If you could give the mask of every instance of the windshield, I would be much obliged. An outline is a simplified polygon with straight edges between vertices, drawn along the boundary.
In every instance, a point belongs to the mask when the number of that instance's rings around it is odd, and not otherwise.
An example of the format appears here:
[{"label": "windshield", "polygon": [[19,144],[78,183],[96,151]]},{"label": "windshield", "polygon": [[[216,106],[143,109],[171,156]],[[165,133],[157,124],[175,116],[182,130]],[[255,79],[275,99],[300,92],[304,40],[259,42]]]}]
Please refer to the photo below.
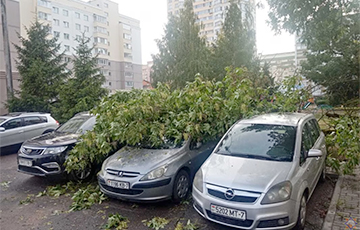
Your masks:
[{"label": "windshield", "polygon": [[168,139],[164,138],[163,140],[158,140],[158,142],[154,144],[154,142],[148,141],[144,141],[141,143],[136,144],[138,145],[132,146],[134,147],[148,149],[169,149],[182,148],[180,147],[184,146],[185,142],[184,140],[178,141],[176,143],[175,139]]},{"label": "windshield", "polygon": [[292,161],[294,150],[296,127],[279,125],[259,124],[237,124],[232,129],[225,137],[216,151],[216,153],[220,154],[243,157],[267,160],[284,161]]},{"label": "windshield", "polygon": [[70,133],[78,133],[81,131],[80,129],[85,122],[91,118],[91,116],[77,116],[72,118],[61,126],[56,130],[57,132]]}]

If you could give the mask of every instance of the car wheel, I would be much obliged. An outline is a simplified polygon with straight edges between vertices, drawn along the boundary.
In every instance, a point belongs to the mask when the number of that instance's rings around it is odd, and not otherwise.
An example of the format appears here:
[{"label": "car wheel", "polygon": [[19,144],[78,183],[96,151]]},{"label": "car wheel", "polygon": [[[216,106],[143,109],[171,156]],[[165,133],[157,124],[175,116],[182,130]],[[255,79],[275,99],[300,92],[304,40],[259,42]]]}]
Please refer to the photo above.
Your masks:
[{"label": "car wheel", "polygon": [[180,170],[180,172],[176,175],[173,188],[173,193],[172,197],[174,202],[177,203],[181,201],[186,199],[188,195],[190,184],[190,178],[188,174],[185,170]]},{"label": "car wheel", "polygon": [[85,182],[90,181],[93,175],[93,168],[90,163],[85,169],[81,170],[75,170],[71,171],[69,175],[71,180],[79,182]]},{"label": "car wheel", "polygon": [[305,226],[306,215],[307,209],[306,211],[307,201],[305,194],[304,193],[300,201],[300,205],[299,210],[298,217],[296,225],[293,229],[294,230],[303,230]]}]

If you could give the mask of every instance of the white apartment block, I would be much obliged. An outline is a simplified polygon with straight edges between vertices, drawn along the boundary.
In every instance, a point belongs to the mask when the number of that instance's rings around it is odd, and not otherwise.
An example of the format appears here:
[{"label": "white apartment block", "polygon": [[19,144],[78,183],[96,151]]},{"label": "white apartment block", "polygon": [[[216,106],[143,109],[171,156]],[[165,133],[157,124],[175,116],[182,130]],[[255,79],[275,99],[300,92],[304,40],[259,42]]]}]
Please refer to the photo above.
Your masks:
[{"label": "white apartment block", "polygon": [[25,27],[29,27],[36,17],[42,23],[49,25],[51,27],[52,35],[58,38],[61,48],[60,52],[65,52],[68,61],[74,53],[74,49],[78,44],[77,39],[83,35],[92,39],[89,45],[94,45],[94,54],[98,54],[98,65],[101,67],[101,71],[106,78],[106,82],[103,86],[113,91],[135,88],[142,88],[142,71],[141,48],[140,22],[137,20],[118,13],[118,4],[109,0],[94,0],[85,2],[80,0],[20,0],[20,13],[21,35],[26,37]]},{"label": "white apartment block", "polygon": [[[217,40],[217,35],[221,30],[223,24],[225,20],[227,10],[230,4],[230,0],[194,0],[193,5],[193,9],[198,18],[197,20],[200,25],[201,23],[200,36],[205,36],[208,42],[213,42]],[[256,27],[255,23],[256,19],[255,0],[239,0],[239,6],[242,12],[243,19],[247,21],[254,32]],[[179,15],[180,11],[183,7],[185,0],[167,0],[167,8],[168,16],[172,15],[177,16]]]}]

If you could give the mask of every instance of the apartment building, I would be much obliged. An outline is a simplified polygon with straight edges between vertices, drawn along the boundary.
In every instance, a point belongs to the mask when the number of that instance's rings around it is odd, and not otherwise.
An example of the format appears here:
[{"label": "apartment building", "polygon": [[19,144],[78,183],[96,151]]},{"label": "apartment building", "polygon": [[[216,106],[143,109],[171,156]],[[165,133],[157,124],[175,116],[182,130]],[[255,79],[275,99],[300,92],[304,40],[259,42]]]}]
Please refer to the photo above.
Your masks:
[{"label": "apartment building", "polygon": [[106,82],[104,86],[113,92],[119,90],[135,88],[142,88],[142,73],[140,21],[118,13],[118,3],[108,0],[92,0],[87,2],[79,0],[20,0],[20,13],[21,35],[26,37],[25,27],[29,27],[36,17],[41,23],[51,26],[52,36],[57,37],[61,47],[60,52],[65,52],[66,56],[66,62],[70,60],[78,43],[77,41],[83,34],[87,37],[91,38],[91,45],[94,45],[94,54],[98,54],[98,64],[101,68],[101,71],[106,78]]},{"label": "apartment building", "polygon": [[[20,33],[20,21],[19,0],[6,0],[7,22],[10,45],[10,50],[12,70],[13,86],[14,90],[19,90],[19,81],[18,81],[20,77],[18,72],[16,68],[15,61],[17,58],[17,53],[15,49],[14,45],[19,45],[19,42],[17,34]],[[6,75],[5,70],[6,72],[4,57],[4,51],[3,34],[2,30],[3,22],[0,16],[0,22],[1,26],[0,31],[0,114],[5,114],[7,111],[5,105],[7,98],[7,88]]]},{"label": "apartment building", "polygon": [[[205,36],[208,42],[212,43],[217,40],[217,35],[220,31],[225,20],[227,10],[230,4],[230,0],[194,0],[193,5],[193,9],[198,18],[198,23],[202,25],[200,29],[200,36]],[[242,12],[243,19],[249,23],[251,29],[255,31],[256,26],[255,21],[256,21],[255,0],[239,0],[239,6]],[[175,16],[179,15],[180,11],[183,7],[185,0],[167,0],[167,8],[168,16],[174,15]]]}]

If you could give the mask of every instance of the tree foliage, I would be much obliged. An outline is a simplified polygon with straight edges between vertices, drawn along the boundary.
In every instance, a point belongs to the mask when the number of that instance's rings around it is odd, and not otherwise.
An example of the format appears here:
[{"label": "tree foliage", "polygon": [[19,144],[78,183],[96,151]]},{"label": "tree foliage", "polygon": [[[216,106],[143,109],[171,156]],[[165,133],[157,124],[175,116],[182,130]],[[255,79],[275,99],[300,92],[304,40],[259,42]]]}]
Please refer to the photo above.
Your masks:
[{"label": "tree foliage", "polygon": [[360,73],[359,69],[360,57],[359,49],[360,39],[360,9],[358,1],[348,0],[312,1],[291,0],[287,1],[277,0],[268,0],[270,7],[270,11],[269,15],[273,29],[277,31],[284,29],[290,32],[299,34],[302,42],[306,45],[308,50],[307,57],[307,62],[303,63],[302,74],[307,78],[326,87],[328,93],[332,104],[338,104],[346,102],[348,100],[359,96],[359,89]]},{"label": "tree foliage", "polygon": [[172,82],[172,86],[175,88],[180,88],[185,86],[186,81],[193,81],[197,72],[205,76],[209,73],[208,63],[209,51],[206,45],[205,39],[199,37],[200,28],[196,21],[196,17],[193,11],[192,0],[186,0],[184,4],[184,9],[180,10],[180,17],[171,16],[165,28],[165,34],[163,38],[157,41],[159,52],[158,54],[153,56],[153,67],[152,77],[154,86],[156,86],[158,82]]},{"label": "tree foliage", "polygon": [[10,98],[6,104],[10,111],[31,111],[48,112],[50,111],[51,103],[55,102],[57,99],[59,87],[67,76],[66,69],[66,63],[63,62],[63,54],[59,54],[60,46],[57,42],[57,38],[49,38],[50,28],[36,21],[30,28],[26,28],[26,38],[19,35],[20,45],[15,45],[18,55],[18,60],[15,62],[21,78],[19,97]]},{"label": "tree foliage", "polygon": [[[66,163],[67,171],[83,168],[90,162],[96,162],[101,163],[109,153],[120,145],[137,145],[158,147],[163,145],[168,140],[172,140],[177,143],[190,137],[200,142],[204,142],[216,139],[223,135],[232,124],[239,119],[266,112],[275,111],[296,111],[303,91],[295,86],[299,81],[291,77],[282,90],[270,94],[268,89],[256,87],[254,82],[249,79],[251,73],[243,69],[230,70],[222,81],[208,80],[198,76],[193,82],[188,82],[183,89],[171,90],[169,85],[159,83],[157,88],[153,90],[122,92],[117,93],[103,100],[101,104],[91,112],[97,115],[97,123],[93,131],[87,132],[76,146],[70,153]],[[276,98],[276,102],[272,101]]]},{"label": "tree foliage", "polygon": [[102,97],[106,95],[107,90],[101,86],[105,81],[105,77],[100,73],[100,69],[97,65],[97,56],[93,56],[92,53],[93,47],[89,47],[90,38],[88,38],[83,35],[78,41],[79,43],[75,51],[74,57],[72,61],[73,65],[73,77],[69,78],[66,83],[61,88],[59,95],[59,102],[53,110],[55,115],[61,123],[69,119],[77,113],[90,110],[96,106],[100,101]]},{"label": "tree foliage", "polygon": [[243,12],[238,5],[243,1],[232,0],[228,9],[222,29],[215,44],[213,45],[212,62],[213,76],[217,77],[218,81],[222,79],[226,73],[225,68],[229,66],[238,67],[246,67],[251,70],[256,63],[254,59],[255,51],[255,32],[253,29],[254,20],[251,13],[252,9],[250,4],[243,4]]}]

